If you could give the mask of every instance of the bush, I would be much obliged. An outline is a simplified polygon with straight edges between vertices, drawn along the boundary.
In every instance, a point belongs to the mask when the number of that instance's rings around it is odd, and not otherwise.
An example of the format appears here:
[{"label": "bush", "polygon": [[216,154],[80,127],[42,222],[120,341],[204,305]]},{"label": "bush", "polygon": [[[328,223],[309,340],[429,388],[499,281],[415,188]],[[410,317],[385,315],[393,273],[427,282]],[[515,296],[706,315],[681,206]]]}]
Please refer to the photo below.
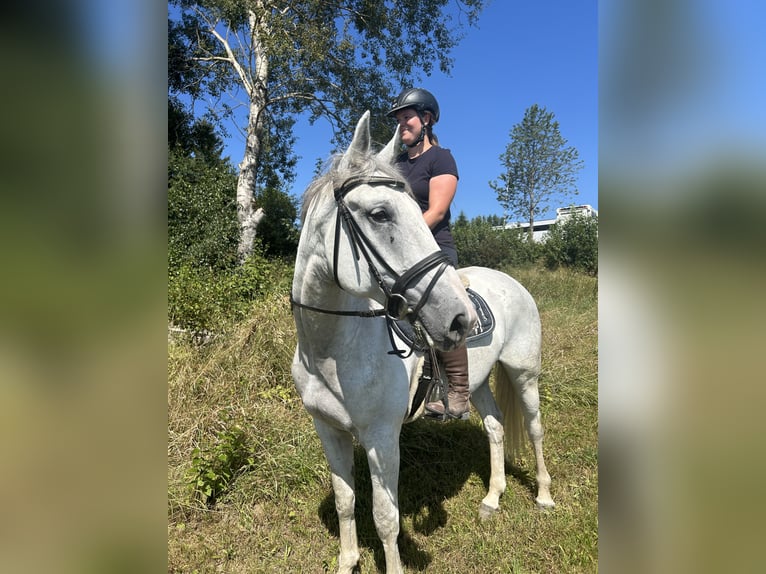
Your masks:
[{"label": "bush", "polygon": [[240,320],[246,316],[253,301],[269,292],[280,291],[288,292],[292,273],[290,266],[279,260],[267,260],[258,249],[243,265],[227,269],[215,269],[208,267],[198,267],[185,263],[176,269],[169,269],[168,306],[168,319],[171,325],[185,329],[195,335],[220,329],[234,321]]},{"label": "bush", "polygon": [[547,268],[554,269],[564,266],[580,270],[595,276],[598,272],[598,218],[585,217],[581,214],[576,213],[564,221],[552,226],[546,239],[542,246],[543,259]]},{"label": "bush", "polygon": [[538,259],[540,246],[535,243],[529,243],[521,230],[515,229],[497,229],[499,223],[489,218],[477,217],[469,222],[464,217],[459,217],[452,229],[458,252],[459,263],[461,267],[474,266],[479,266],[497,269],[510,265],[518,266],[534,262]]},{"label": "bush", "polygon": [[203,500],[208,506],[212,506],[216,501],[230,486],[238,474],[254,466],[255,461],[247,446],[245,432],[238,425],[219,431],[212,443],[194,449],[192,453],[192,464],[187,476],[187,483],[193,497]]}]

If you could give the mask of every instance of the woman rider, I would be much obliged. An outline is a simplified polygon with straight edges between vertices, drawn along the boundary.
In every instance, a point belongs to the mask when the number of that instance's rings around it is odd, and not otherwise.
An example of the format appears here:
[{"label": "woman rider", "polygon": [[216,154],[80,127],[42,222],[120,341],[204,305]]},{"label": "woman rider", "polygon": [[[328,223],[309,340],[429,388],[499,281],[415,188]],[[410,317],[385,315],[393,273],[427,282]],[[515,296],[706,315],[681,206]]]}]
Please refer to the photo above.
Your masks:
[{"label": "woman rider", "polygon": [[[433,125],[439,121],[439,108],[437,100],[430,92],[421,88],[408,88],[400,93],[387,116],[396,118],[402,142],[408,148],[396,158],[395,164],[407,180],[440,249],[449,256],[454,266],[458,267],[457,251],[450,227],[450,206],[457,190],[458,174],[456,162],[448,149],[439,146],[438,139],[433,132]],[[452,351],[438,353],[448,378],[449,388],[447,397],[448,408],[446,417],[444,404],[440,401],[426,403],[426,410],[441,418],[469,418],[469,390],[467,349],[464,345]]]}]

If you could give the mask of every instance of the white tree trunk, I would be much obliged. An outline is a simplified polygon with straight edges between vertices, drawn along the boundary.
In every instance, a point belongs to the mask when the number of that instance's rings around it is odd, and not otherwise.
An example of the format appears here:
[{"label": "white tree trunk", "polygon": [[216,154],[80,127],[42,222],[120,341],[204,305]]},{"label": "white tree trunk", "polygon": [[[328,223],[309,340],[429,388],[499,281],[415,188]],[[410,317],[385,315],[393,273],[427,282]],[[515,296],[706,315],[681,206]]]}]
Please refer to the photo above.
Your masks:
[{"label": "white tree trunk", "polygon": [[237,207],[240,236],[238,247],[238,254],[240,261],[244,261],[252,252],[258,224],[260,220],[256,215],[256,210],[254,205],[256,182],[256,177],[258,166],[258,154],[260,147],[258,124],[259,112],[255,105],[251,104],[247,132],[247,139],[243,158],[239,165],[239,173],[237,185]]},{"label": "white tree trunk", "polygon": [[268,79],[268,62],[262,38],[269,33],[260,26],[252,10],[249,14],[249,24],[254,67],[251,74],[247,74],[240,68],[240,75],[250,100],[245,151],[244,156],[239,165],[239,173],[237,187],[237,204],[240,233],[238,252],[240,261],[244,261],[252,252],[258,224],[264,216],[263,210],[256,210],[254,205],[259,152],[263,121],[262,116],[266,106],[266,87]]}]

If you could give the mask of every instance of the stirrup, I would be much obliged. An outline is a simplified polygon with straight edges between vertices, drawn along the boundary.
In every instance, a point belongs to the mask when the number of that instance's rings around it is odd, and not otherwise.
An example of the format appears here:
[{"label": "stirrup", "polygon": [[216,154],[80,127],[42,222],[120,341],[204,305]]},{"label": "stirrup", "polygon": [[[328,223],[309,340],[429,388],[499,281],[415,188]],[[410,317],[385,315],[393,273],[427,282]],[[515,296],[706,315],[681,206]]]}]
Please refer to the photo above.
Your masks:
[{"label": "stirrup", "polygon": [[425,409],[424,417],[430,420],[445,422],[455,420],[468,420],[470,417],[470,402],[468,409],[460,415],[455,415],[450,413],[444,400],[442,400],[442,404],[445,408],[443,413],[430,409],[427,403],[424,405]]}]

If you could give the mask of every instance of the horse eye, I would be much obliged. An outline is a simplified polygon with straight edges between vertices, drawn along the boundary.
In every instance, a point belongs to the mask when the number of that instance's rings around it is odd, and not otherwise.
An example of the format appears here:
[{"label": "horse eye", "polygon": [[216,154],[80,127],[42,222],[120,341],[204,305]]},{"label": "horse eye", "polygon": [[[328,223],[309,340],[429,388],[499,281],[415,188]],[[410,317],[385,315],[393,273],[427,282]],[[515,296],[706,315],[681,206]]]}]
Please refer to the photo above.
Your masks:
[{"label": "horse eye", "polygon": [[386,210],[382,209],[379,209],[369,212],[368,216],[373,222],[378,223],[386,223],[391,221],[391,218]]}]

